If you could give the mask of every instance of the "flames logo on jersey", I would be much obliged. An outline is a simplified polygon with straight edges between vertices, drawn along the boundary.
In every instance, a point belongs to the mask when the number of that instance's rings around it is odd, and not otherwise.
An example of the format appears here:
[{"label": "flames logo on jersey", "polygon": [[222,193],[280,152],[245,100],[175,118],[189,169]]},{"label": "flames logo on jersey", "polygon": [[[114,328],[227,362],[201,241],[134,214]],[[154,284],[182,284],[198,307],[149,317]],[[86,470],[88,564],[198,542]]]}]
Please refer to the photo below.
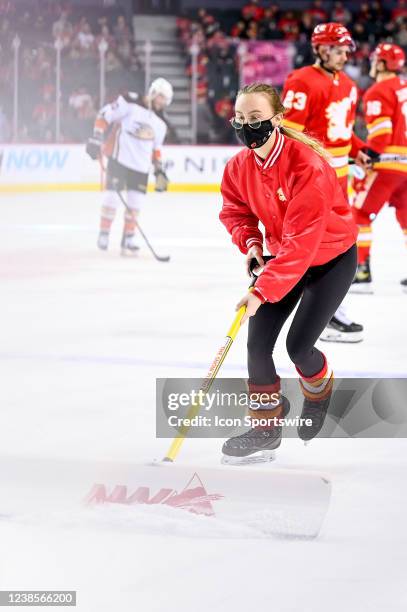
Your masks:
[{"label": "flames logo on jersey", "polygon": [[346,97],[337,102],[333,102],[326,108],[326,116],[328,120],[327,137],[332,142],[339,140],[350,140],[353,129],[353,121],[347,123],[348,113],[351,108],[351,98]]}]

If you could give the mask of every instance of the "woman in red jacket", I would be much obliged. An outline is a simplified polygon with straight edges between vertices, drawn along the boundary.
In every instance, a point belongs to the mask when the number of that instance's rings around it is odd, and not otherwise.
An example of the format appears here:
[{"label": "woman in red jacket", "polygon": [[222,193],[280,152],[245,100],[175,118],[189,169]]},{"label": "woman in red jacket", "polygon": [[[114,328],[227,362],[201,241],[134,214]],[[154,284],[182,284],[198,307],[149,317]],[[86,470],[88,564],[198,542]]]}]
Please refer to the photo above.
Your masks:
[{"label": "woman in red jacket", "polygon": [[[298,303],[298,307],[287,336],[287,351],[299,374],[304,398],[302,417],[311,419],[312,426],[299,427],[299,436],[304,440],[312,439],[322,427],[332,391],[333,375],[326,358],[314,345],[320,334],[345,296],[354,277],[357,263],[357,230],[350,207],[344,196],[334,171],[327,160],[328,155],[319,143],[304,134],[282,126],[284,108],[276,91],[268,85],[255,84],[244,87],[238,94],[232,124],[239,138],[246,147],[229,161],[224,172],[221,188],[223,203],[220,219],[232,236],[232,240],[246,257],[247,270],[255,259],[262,269],[253,289],[244,296],[237,306],[245,305],[247,309],[242,323],[249,318],[248,345],[249,389],[251,400],[250,416],[270,426],[254,427],[244,434],[230,439],[223,445],[224,461],[233,462],[259,454],[270,457],[281,441],[281,427],[274,425],[274,419],[287,413],[288,403],[280,394],[280,380],[276,371],[272,355],[275,344],[283,325]],[[263,257],[263,240],[273,257],[265,263]],[[265,227],[265,237],[259,228],[259,221]]]}]

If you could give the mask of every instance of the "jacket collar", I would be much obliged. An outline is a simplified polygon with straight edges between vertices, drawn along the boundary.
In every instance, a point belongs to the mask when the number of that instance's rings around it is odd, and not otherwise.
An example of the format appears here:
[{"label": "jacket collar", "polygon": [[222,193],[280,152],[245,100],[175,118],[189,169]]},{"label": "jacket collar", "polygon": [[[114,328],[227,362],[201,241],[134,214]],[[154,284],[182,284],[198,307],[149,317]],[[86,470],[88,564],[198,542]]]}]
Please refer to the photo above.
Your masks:
[{"label": "jacket collar", "polygon": [[277,160],[283,148],[285,138],[278,128],[275,129],[276,136],[274,144],[271,150],[268,155],[264,160],[254,153],[254,158],[260,170],[264,170],[269,168],[273,166]]}]

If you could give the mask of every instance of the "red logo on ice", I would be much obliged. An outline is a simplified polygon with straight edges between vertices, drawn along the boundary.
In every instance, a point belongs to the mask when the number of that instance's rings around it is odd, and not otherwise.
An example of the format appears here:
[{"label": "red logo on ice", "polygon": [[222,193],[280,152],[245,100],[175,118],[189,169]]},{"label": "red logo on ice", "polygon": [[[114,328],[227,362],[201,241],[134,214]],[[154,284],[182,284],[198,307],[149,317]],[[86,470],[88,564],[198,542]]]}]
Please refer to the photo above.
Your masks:
[{"label": "red logo on ice", "polygon": [[162,488],[156,493],[152,495],[148,486],[139,486],[135,491],[131,492],[126,485],[116,485],[109,495],[105,485],[101,484],[95,484],[85,499],[85,503],[92,504],[114,503],[130,505],[135,504],[144,504],[148,505],[157,504],[165,505],[191,512],[197,514],[209,516],[216,516],[211,502],[224,498],[219,494],[208,494],[198,474],[194,473],[184,489],[179,493],[175,490],[171,488]]}]

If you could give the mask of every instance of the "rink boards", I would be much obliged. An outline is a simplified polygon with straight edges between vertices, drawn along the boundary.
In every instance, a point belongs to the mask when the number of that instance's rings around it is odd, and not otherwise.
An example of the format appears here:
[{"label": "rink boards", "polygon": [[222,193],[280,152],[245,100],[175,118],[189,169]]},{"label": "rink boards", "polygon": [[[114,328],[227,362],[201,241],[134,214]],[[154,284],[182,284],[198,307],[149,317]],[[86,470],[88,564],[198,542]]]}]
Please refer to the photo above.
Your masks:
[{"label": "rink boards", "polygon": [[[72,144],[50,145],[42,144],[0,145],[0,192],[82,191],[95,191],[100,190],[103,179],[99,163],[94,161],[86,154],[84,145]],[[163,147],[163,158],[166,171],[170,181],[169,190],[175,192],[201,191],[212,192],[218,191],[225,164],[240,148],[232,146],[198,146],[170,145]],[[155,187],[153,177],[148,189]]]}]

